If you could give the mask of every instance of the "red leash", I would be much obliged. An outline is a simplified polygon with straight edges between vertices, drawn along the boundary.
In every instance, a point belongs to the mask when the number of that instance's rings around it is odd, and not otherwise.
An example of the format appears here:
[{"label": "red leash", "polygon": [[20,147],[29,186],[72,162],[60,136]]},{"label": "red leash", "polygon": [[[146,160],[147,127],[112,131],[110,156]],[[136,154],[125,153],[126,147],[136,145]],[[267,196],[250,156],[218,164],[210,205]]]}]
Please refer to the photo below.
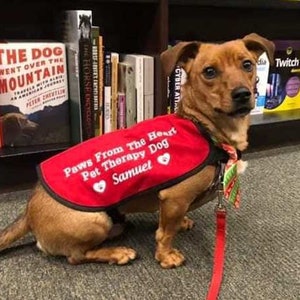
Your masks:
[{"label": "red leash", "polygon": [[214,260],[214,264],[211,282],[210,285],[206,300],[217,300],[220,289],[222,280],[224,263],[225,251],[226,226],[226,210],[222,205],[218,205],[216,209],[216,238],[215,243]]}]

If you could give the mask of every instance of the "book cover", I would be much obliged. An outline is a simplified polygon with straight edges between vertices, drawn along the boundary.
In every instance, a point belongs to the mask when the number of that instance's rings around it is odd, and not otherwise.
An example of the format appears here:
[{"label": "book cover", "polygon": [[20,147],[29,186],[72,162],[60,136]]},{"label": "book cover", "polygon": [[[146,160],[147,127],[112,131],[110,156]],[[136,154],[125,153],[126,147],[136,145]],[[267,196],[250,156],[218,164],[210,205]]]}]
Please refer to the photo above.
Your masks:
[{"label": "book cover", "polygon": [[126,127],[130,127],[135,124],[136,124],[136,100],[135,77],[135,73],[133,67],[130,63],[123,62],[119,62],[118,69],[119,67],[118,74],[118,87],[120,93],[124,93],[125,94],[126,102]]},{"label": "book cover", "polygon": [[63,43],[52,41],[41,42],[37,41],[28,42],[22,41],[8,41],[0,43],[0,118],[1,146],[14,147],[21,146],[64,143],[70,143],[69,104],[67,70],[66,57],[66,49]]},{"label": "book cover", "polygon": [[65,10],[62,19],[62,29],[63,41],[66,45],[67,49],[69,86],[71,108],[70,106],[71,116],[72,138],[73,143],[78,143],[94,136],[94,113],[93,90],[93,80],[92,51],[92,39],[91,35],[92,21],[92,10]]},{"label": "book cover", "polygon": [[274,55],[274,64],[270,66],[269,70],[267,86],[266,100],[264,109],[264,113],[273,112],[295,110],[300,109],[300,40],[274,40],[276,48]]}]

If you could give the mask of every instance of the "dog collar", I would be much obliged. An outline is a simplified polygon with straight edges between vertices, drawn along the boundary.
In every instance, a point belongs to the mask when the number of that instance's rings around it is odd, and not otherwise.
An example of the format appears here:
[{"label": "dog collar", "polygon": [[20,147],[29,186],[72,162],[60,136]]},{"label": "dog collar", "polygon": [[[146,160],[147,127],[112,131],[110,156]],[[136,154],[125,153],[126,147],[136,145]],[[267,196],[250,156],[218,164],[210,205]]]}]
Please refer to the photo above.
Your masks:
[{"label": "dog collar", "polygon": [[242,152],[234,147],[228,144],[219,142],[215,137],[211,135],[205,127],[198,121],[196,121],[203,135],[204,135],[217,147],[225,151],[227,155],[226,159],[223,160],[224,168],[220,168],[220,173],[221,171],[220,177],[222,178],[222,182],[224,197],[227,202],[233,205],[238,209],[240,202],[240,184],[238,175],[237,170],[237,163],[241,158]]}]

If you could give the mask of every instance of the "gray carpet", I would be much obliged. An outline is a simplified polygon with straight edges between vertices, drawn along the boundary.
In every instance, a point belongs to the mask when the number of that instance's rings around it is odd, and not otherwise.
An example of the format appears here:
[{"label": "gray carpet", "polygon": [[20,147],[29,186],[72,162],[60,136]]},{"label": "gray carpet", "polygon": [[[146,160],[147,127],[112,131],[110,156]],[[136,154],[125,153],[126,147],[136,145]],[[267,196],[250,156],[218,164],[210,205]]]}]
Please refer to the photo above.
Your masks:
[{"label": "gray carpet", "polygon": [[[139,252],[139,258],[130,265],[120,266],[101,264],[93,264],[70,266],[64,258],[47,257],[37,250],[30,235],[11,248],[0,253],[0,299],[24,300],[39,299],[96,299],[119,300],[128,299],[132,300],[205,299],[211,275],[215,233],[215,222],[213,210],[215,203],[210,203],[189,215],[196,221],[196,227],[189,232],[181,233],[176,240],[176,246],[184,252],[186,257],[186,264],[178,269],[162,270],[153,258],[155,246],[154,239],[157,215],[141,214],[129,217],[132,225],[124,236],[112,244],[132,246]],[[248,154],[249,166],[245,175],[242,179],[243,195],[241,208],[237,211],[229,208],[228,219],[226,260],[222,287],[219,300],[277,300],[285,300],[300,299],[300,145]],[[29,190],[0,195],[0,228],[6,226],[23,209]]]}]

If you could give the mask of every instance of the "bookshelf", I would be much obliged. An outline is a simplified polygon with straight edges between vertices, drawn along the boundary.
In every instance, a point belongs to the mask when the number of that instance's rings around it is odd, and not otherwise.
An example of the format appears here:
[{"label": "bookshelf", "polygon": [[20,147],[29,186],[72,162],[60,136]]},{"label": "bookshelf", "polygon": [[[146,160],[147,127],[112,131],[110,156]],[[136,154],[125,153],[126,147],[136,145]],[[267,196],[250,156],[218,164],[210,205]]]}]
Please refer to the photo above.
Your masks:
[{"label": "bookshelf", "polygon": [[[13,0],[6,2],[0,13],[0,39],[56,39],[57,35],[56,24],[59,11],[67,9],[93,9],[93,23],[99,25],[104,38],[107,49],[122,52],[134,52],[155,55],[155,115],[164,114],[167,110],[167,100],[166,79],[163,75],[159,59],[159,54],[166,49],[169,41],[173,39],[211,41],[238,38],[250,32],[256,32],[271,39],[300,39],[298,28],[300,28],[300,2],[294,1],[272,0],[129,0],[79,0],[75,1],[65,0],[32,0],[27,1]],[[0,151],[0,191],[20,184],[31,183],[35,180],[35,166],[42,160],[68,147],[68,145],[57,145],[49,147],[28,148],[25,154],[12,151]],[[253,117],[250,132],[250,142],[252,149],[300,141],[300,111],[279,114]]]},{"label": "bookshelf", "polygon": [[[168,39],[212,41],[228,40],[241,37],[251,32],[255,32],[274,40],[287,39],[294,40],[299,40],[300,36],[297,28],[300,28],[300,21],[299,17],[300,9],[300,1],[268,0],[197,0],[169,0],[168,19]],[[251,117],[251,126],[249,132],[249,140],[250,144],[249,151],[255,151],[261,148],[287,144],[300,141],[299,128],[300,130],[300,110],[277,113],[270,113],[262,115],[255,115]]]}]

